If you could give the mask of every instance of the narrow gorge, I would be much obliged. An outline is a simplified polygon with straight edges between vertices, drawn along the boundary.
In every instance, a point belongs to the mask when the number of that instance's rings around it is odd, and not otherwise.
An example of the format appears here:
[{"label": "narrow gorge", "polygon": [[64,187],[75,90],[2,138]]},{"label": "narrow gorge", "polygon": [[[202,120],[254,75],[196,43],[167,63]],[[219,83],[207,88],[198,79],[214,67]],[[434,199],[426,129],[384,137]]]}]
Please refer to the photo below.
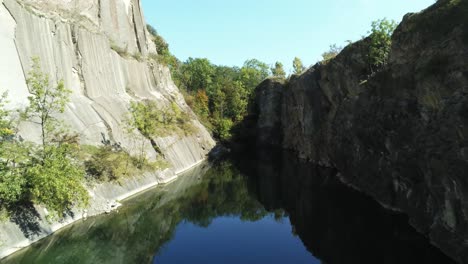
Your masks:
[{"label": "narrow gorge", "polygon": [[[183,62],[169,51],[169,45],[145,19],[142,0],[0,0],[0,131],[0,263],[86,263],[360,263],[468,263],[468,57],[468,0],[439,0],[420,12],[406,14],[400,24],[386,19],[374,21],[369,35],[340,48],[333,44],[312,67],[305,67],[298,57],[294,58],[293,69],[284,69],[281,62],[270,64],[250,58],[241,66],[216,65],[206,58],[191,58]],[[164,10],[173,15],[174,31],[179,25],[176,17],[187,16],[183,23],[191,23],[188,11],[227,21],[247,4],[230,5],[224,17],[216,4],[208,4],[213,10],[202,11],[208,0],[196,4],[182,3],[179,10]],[[259,18],[245,29],[236,17],[235,28],[245,34],[246,42],[257,25],[262,31],[280,31],[281,27],[266,28]],[[319,34],[331,20],[320,25],[309,25],[310,34]],[[211,24],[197,32],[200,39],[220,25]],[[238,56],[233,45],[224,47],[223,53]],[[183,43],[188,50],[198,51],[195,43]],[[272,13],[254,9],[259,16]],[[251,21],[247,11],[242,20]]]}]

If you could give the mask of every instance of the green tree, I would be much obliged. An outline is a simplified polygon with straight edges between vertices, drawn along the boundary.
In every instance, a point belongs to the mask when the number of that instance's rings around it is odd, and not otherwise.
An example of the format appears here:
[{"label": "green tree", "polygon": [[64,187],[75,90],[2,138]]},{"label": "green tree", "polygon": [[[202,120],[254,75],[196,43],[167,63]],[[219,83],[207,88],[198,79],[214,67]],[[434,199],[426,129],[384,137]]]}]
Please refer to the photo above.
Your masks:
[{"label": "green tree", "polygon": [[69,144],[62,144],[57,146],[54,145],[46,146],[43,152],[46,155],[40,155],[33,158],[32,163],[26,170],[26,175],[31,197],[35,203],[45,205],[51,212],[53,216],[59,216],[63,213],[70,210],[74,207],[83,207],[87,205],[89,201],[88,193],[83,184],[85,172],[81,165],[79,164],[75,155],[78,146]]},{"label": "green tree", "polygon": [[302,62],[300,58],[296,57],[295,57],[293,61],[293,64],[294,74],[301,74],[305,69],[305,67],[304,67]]},{"label": "green tree", "polygon": [[284,70],[283,64],[280,62],[276,62],[274,67],[271,69],[273,76],[281,78],[286,78],[286,72]]},{"label": "green tree", "polygon": [[372,27],[369,38],[370,38],[369,56],[369,62],[372,73],[377,69],[381,68],[387,64],[388,58],[390,51],[392,42],[391,37],[397,25],[395,21],[391,20],[388,20],[384,18],[384,19],[373,21],[371,27]]},{"label": "green tree", "polygon": [[25,167],[25,173],[28,195],[32,200],[49,208],[56,217],[65,211],[71,210],[73,206],[83,207],[87,204],[89,197],[87,192],[83,185],[85,171],[77,161],[75,154],[77,151],[78,141],[76,136],[69,135],[63,127],[63,123],[55,116],[60,113],[64,113],[71,91],[65,88],[62,80],[56,86],[52,86],[49,81],[49,76],[41,71],[39,59],[33,57],[33,66],[27,81],[32,95],[28,97],[30,104],[23,115],[31,121],[38,123],[41,129],[42,143],[41,147],[36,149],[30,149],[29,154],[30,158],[29,163]]},{"label": "green tree", "polygon": [[65,88],[63,80],[60,80],[56,86],[52,86],[49,80],[49,76],[42,72],[40,66],[40,62],[38,58],[33,58],[33,64],[32,69],[29,73],[29,77],[27,81],[31,95],[28,98],[30,104],[23,115],[32,122],[34,122],[40,125],[41,131],[42,146],[44,147],[49,143],[52,138],[52,135],[57,133],[61,126],[62,122],[56,118],[56,114],[64,113],[66,105],[70,99],[71,90]]},{"label": "green tree", "polygon": [[246,88],[248,90],[251,92],[265,79],[269,76],[270,70],[267,64],[256,59],[252,59],[246,61],[240,71],[240,80]]},{"label": "green tree", "polygon": [[180,73],[181,82],[186,90],[191,91],[196,91],[200,89],[207,89],[208,86],[212,84],[212,79],[214,72],[214,68],[210,61],[205,58],[201,59],[197,58],[190,58],[181,65]]},{"label": "green tree", "polygon": [[327,62],[334,58],[341,52],[342,48],[342,47],[337,46],[336,44],[332,44],[331,46],[330,44],[329,50],[323,53],[322,55],[323,59],[322,62],[326,63]]},{"label": "green tree", "polygon": [[227,110],[228,117],[237,122],[241,121],[247,110],[249,96],[248,92],[241,81],[234,81],[227,91],[227,95],[226,98],[227,102],[227,106],[228,112]]},{"label": "green tree", "polygon": [[231,128],[233,127],[233,123],[231,119],[225,118],[221,118],[216,120],[215,133],[218,138],[222,140],[229,140],[231,137]]},{"label": "green tree", "polygon": [[6,110],[5,108],[7,93],[4,93],[0,98],[0,211],[4,210],[7,207],[19,201],[24,196],[26,180],[22,172],[22,165],[28,156],[27,149],[24,145],[14,140],[14,136],[15,132],[13,126],[13,122],[11,118],[10,111]]}]

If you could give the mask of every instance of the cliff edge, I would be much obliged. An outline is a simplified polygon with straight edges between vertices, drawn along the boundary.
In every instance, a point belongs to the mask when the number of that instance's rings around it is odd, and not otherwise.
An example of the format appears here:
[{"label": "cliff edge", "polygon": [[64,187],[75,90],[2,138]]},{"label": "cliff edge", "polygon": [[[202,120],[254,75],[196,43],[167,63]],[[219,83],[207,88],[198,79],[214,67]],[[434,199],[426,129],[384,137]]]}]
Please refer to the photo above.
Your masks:
[{"label": "cliff edge", "polygon": [[404,212],[409,215],[411,223],[434,243],[455,259],[462,263],[468,262],[468,183],[466,179],[468,163],[468,17],[468,1],[442,0],[420,13],[406,15],[392,36],[392,44],[388,65],[374,75],[369,70],[368,59],[368,39],[364,39],[348,46],[333,60],[315,65],[300,76],[293,76],[286,82],[268,79],[257,88],[255,111],[257,144],[263,146],[276,146],[295,151],[302,158],[338,169],[343,180],[368,193],[384,205]]}]

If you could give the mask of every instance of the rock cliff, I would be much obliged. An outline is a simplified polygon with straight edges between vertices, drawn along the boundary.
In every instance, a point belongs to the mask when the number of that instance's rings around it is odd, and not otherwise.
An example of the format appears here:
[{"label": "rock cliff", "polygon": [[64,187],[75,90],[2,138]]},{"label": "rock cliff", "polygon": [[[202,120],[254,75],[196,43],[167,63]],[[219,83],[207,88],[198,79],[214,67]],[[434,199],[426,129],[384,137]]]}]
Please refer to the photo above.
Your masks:
[{"label": "rock cliff", "polygon": [[407,213],[412,224],[458,262],[468,263],[468,183],[465,176],[468,171],[468,18],[468,1],[442,0],[418,14],[407,14],[392,36],[393,42],[388,65],[378,73],[370,75],[367,59],[368,49],[368,38],[348,46],[334,59],[325,64],[319,63],[299,76],[293,76],[285,83],[275,80],[267,80],[257,88],[256,100],[257,140],[258,145],[277,146],[295,151],[302,158],[335,168],[340,172],[343,180],[368,193],[384,205]]},{"label": "rock cliff", "polygon": [[[156,48],[147,30],[139,0],[46,0],[0,0],[0,52],[2,59],[0,63],[0,92],[8,91],[11,110],[27,107],[29,93],[26,80],[32,65],[32,57],[38,57],[43,71],[48,74],[52,83],[63,80],[66,87],[72,90],[71,101],[61,117],[72,131],[78,133],[82,144],[99,145],[108,140],[120,145],[134,154],[143,144],[148,158],[153,159],[161,152],[170,165],[169,169],[125,180],[117,184],[101,184],[90,190],[92,200],[89,214],[106,211],[108,201],[121,199],[158,183],[169,181],[177,174],[201,162],[214,145],[214,141],[189,108],[171,78],[169,69],[150,57],[156,57]],[[191,117],[196,132],[188,136],[181,136],[176,134],[150,140],[135,132],[129,135],[125,129],[125,119],[129,114],[130,101],[151,100],[162,106],[167,106],[174,102]],[[51,224],[43,219],[47,212],[40,208],[35,208],[35,214],[29,218],[39,220],[35,233],[31,234],[25,226],[27,215],[19,216],[8,223],[0,224],[0,258],[32,242],[81,217],[82,211],[60,223]],[[40,140],[40,128],[33,123],[23,122],[20,126],[20,134],[24,139],[36,142]]]}]

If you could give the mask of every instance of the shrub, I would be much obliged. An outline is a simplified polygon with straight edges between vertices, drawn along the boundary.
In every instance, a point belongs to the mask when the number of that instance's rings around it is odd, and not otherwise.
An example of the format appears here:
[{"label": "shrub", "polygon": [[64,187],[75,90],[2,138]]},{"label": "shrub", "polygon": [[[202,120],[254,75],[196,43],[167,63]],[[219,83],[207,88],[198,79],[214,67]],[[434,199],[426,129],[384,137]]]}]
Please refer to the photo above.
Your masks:
[{"label": "shrub", "polygon": [[144,101],[142,102],[132,102],[130,109],[131,117],[129,119],[130,126],[140,131],[147,138],[168,136],[175,132],[180,134],[181,133],[188,135],[192,134],[196,132],[196,127],[192,124],[191,119],[187,113],[181,111],[179,107],[174,102],[168,107],[159,108],[154,101]]},{"label": "shrub", "polygon": [[233,126],[233,122],[231,119],[223,118],[215,121],[215,131],[214,131],[216,138],[217,136],[220,140],[227,141],[231,138],[231,129]]},{"label": "shrub", "polygon": [[372,22],[372,28],[370,32],[370,42],[368,58],[371,69],[372,72],[386,65],[390,51],[392,42],[391,37],[397,25],[394,21],[390,21],[386,19],[383,19]]},{"label": "shrub", "polygon": [[46,146],[43,153],[34,157],[31,164],[26,170],[26,175],[30,194],[32,199],[35,203],[44,205],[51,211],[53,216],[60,216],[61,213],[71,210],[74,206],[83,207],[87,205],[89,198],[87,190],[83,187],[83,182],[85,171],[72,154],[77,152],[74,146],[66,144],[56,146]]},{"label": "shrub", "polygon": [[132,156],[127,152],[122,149],[111,146],[106,146],[96,147],[88,146],[83,148],[86,156],[88,156],[86,161],[84,162],[87,174],[95,179],[102,182],[113,181],[118,181],[129,176],[134,176],[143,172],[166,168],[168,165],[165,161],[159,160],[150,163],[145,157],[138,157]]}]

